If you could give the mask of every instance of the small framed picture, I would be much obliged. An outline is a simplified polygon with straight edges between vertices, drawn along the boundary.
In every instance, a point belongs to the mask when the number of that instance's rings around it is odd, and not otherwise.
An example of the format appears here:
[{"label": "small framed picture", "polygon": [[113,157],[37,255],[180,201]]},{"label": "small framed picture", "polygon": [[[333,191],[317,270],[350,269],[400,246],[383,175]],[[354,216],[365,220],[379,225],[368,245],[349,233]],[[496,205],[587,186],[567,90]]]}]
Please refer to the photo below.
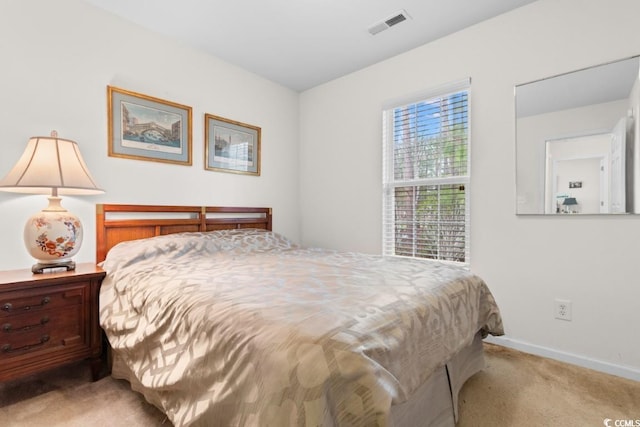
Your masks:
[{"label": "small framed picture", "polygon": [[205,170],[254,175],[260,176],[261,136],[261,128],[259,127],[209,114],[205,114]]},{"label": "small framed picture", "polygon": [[108,156],[185,165],[192,165],[192,111],[191,107],[130,91],[108,86]]},{"label": "small framed picture", "polygon": [[572,181],[570,182],[569,183],[569,188],[571,189],[582,188],[582,182],[580,181]]}]

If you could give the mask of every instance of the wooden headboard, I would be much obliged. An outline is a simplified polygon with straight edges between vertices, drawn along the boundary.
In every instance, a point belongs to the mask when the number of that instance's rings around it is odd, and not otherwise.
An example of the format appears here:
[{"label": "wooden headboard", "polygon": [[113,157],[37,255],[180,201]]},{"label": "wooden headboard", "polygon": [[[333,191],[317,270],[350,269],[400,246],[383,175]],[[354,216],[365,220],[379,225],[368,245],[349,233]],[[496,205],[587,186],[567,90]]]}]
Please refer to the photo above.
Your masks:
[{"label": "wooden headboard", "polygon": [[238,207],[178,206],[113,204],[96,204],[96,263],[102,262],[111,248],[120,242],[182,232],[190,232],[245,228],[255,228],[272,230],[272,208]]}]

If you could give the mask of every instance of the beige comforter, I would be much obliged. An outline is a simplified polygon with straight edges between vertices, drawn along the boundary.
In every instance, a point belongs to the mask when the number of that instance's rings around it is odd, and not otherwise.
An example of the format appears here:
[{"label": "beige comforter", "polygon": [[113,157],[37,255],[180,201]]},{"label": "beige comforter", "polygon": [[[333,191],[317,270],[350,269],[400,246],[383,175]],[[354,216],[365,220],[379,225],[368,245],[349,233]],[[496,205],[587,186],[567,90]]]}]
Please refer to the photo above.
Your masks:
[{"label": "beige comforter", "polygon": [[496,302],[483,281],[462,268],[435,262],[301,248],[275,233],[253,230],[237,230],[220,232],[179,234],[121,243],[112,249],[102,267],[108,272],[100,293],[100,320],[113,349],[150,400],[161,408],[175,425],[238,426],[331,426],[387,426],[391,405],[405,401],[446,360],[470,343],[478,330],[497,335],[504,333]]}]

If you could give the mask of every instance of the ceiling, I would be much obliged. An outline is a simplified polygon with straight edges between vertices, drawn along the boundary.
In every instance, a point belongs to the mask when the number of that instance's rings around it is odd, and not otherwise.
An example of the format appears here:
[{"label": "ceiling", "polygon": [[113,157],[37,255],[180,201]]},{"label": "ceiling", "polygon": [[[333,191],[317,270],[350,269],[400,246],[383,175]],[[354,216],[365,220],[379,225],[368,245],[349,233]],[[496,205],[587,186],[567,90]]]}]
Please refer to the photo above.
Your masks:
[{"label": "ceiling", "polygon": [[[92,0],[83,0],[153,31],[170,36],[268,79],[297,91],[302,91],[373,64],[534,1],[529,0],[234,0]],[[370,34],[368,29],[389,19],[404,10],[408,19],[375,35]]]}]

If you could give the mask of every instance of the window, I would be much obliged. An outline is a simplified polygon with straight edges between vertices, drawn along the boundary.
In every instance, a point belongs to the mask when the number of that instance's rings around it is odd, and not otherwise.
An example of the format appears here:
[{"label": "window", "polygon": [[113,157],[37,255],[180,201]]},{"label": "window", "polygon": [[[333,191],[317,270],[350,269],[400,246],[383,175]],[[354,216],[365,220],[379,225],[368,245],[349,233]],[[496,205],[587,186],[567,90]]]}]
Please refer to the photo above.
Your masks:
[{"label": "window", "polygon": [[383,254],[469,263],[469,79],[403,102],[395,102],[383,109]]}]

